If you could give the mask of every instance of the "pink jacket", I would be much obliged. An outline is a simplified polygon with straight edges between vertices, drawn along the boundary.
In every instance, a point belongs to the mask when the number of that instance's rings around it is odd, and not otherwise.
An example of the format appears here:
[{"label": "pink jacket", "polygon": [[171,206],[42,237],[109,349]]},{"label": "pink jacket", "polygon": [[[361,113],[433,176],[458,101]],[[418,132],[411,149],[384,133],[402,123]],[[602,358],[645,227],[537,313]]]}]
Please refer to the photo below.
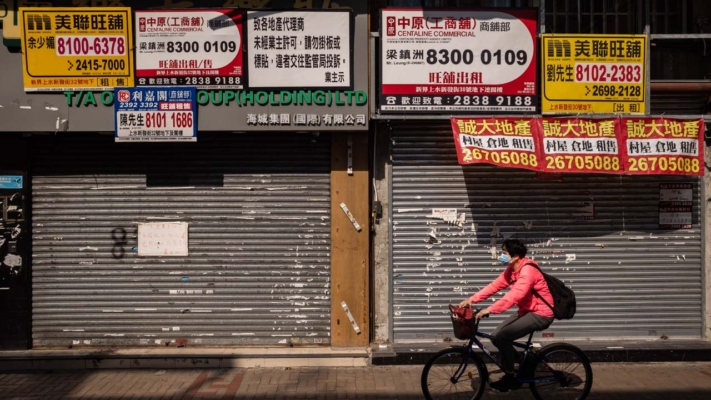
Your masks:
[{"label": "pink jacket", "polygon": [[535,267],[525,265],[530,264],[538,265],[532,260],[525,258],[520,260],[521,269],[514,271],[511,263],[504,272],[491,283],[470,298],[475,303],[482,302],[497,292],[510,286],[510,291],[488,308],[492,314],[500,314],[517,304],[519,308],[518,314],[522,316],[530,312],[546,317],[553,318],[554,314],[550,307],[532,293],[534,288],[549,304],[553,305],[553,299],[542,273]]}]

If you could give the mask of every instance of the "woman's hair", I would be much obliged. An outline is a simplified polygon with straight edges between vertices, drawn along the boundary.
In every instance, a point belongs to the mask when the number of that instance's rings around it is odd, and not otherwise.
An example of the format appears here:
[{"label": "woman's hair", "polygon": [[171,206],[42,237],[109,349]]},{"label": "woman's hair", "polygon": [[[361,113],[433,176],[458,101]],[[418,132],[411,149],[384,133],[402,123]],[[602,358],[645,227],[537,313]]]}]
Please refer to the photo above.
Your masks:
[{"label": "woman's hair", "polygon": [[502,245],[502,249],[507,251],[511,257],[517,256],[522,258],[526,256],[527,252],[527,248],[520,240],[514,239],[509,239],[504,241],[504,244]]}]

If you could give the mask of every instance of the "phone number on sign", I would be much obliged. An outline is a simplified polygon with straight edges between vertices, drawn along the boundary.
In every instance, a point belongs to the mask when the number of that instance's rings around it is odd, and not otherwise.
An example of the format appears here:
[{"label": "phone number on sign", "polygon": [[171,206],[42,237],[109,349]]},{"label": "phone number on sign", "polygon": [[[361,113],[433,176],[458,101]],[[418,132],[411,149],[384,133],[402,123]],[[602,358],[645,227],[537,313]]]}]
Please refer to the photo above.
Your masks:
[{"label": "phone number on sign", "polygon": [[[528,106],[532,105],[532,99],[529,97],[513,96],[498,96],[494,99],[496,100],[496,105],[500,106],[504,105],[509,106],[514,105],[519,106],[523,105]],[[454,96],[454,105],[490,105],[490,98],[487,96]]]},{"label": "phone number on sign", "polygon": [[126,55],[126,45],[124,37],[118,36],[60,36],[56,38],[56,54],[59,56],[90,56],[113,55]]},{"label": "phone number on sign", "polygon": [[633,172],[673,172],[698,173],[700,170],[700,164],[699,159],[695,159],[678,157],[630,157],[629,162],[628,171]]},{"label": "phone number on sign", "polygon": [[193,125],[193,112],[172,112],[168,113],[164,112],[149,112],[145,114],[145,128],[191,128]]},{"label": "phone number on sign", "polygon": [[581,63],[576,65],[575,76],[575,82],[609,82],[632,83],[638,83],[642,81],[642,69],[641,65],[631,65],[599,64]]},{"label": "phone number on sign", "polygon": [[78,59],[73,62],[69,61],[68,65],[70,70],[83,71],[122,71],[126,69],[126,60],[120,59],[82,60]]},{"label": "phone number on sign", "polygon": [[545,158],[547,170],[571,170],[571,169],[596,171],[620,171],[620,161],[619,157],[603,156],[597,156],[587,155],[583,156],[579,155],[567,155],[565,156],[546,156]]},{"label": "phone number on sign", "polygon": [[482,161],[507,164],[512,165],[518,165],[534,167],[538,167],[538,161],[535,153],[518,152],[494,151],[490,151],[479,149],[472,149],[464,148],[462,150],[464,162]]},{"label": "phone number on sign", "polygon": [[617,96],[624,97],[638,97],[642,96],[642,87],[638,85],[623,85],[619,86],[611,85],[592,85],[592,96],[599,97],[613,97]]}]

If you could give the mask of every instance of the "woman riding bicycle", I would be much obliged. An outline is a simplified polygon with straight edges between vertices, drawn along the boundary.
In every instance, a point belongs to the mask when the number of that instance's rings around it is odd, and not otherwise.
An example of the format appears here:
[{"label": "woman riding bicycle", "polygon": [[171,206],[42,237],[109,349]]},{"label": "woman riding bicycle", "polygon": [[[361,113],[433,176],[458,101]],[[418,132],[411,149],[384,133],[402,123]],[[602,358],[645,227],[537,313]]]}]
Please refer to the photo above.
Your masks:
[{"label": "woman riding bicycle", "polygon": [[499,261],[508,266],[501,275],[483,289],[469,298],[460,303],[460,307],[470,307],[475,303],[480,303],[501,290],[510,287],[510,291],[502,298],[489,307],[480,311],[476,316],[477,320],[489,314],[499,314],[505,312],[514,305],[518,305],[519,309],[517,314],[508,318],[497,327],[492,334],[492,343],[498,348],[505,375],[499,380],[489,385],[497,391],[504,392],[520,388],[521,384],[515,377],[514,363],[517,355],[516,350],[510,343],[535,331],[540,331],[549,327],[554,319],[553,311],[546,303],[534,294],[534,290],[549,304],[553,304],[553,299],[546,282],[535,261],[526,258],[527,250],[526,246],[518,240],[511,239],[505,241],[502,247],[502,253],[499,257]]}]

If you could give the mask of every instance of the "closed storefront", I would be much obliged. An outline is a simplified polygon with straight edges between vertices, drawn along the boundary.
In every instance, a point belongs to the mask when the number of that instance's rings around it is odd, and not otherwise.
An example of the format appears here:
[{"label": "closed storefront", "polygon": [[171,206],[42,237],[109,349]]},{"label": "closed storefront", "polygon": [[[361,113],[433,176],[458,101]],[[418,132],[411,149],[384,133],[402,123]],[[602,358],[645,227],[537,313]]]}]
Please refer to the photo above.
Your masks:
[{"label": "closed storefront", "polygon": [[[11,348],[229,345],[365,347],[369,341],[369,197],[369,149],[368,3],[344,0],[339,8],[281,0],[253,8],[230,8],[222,2],[207,2],[198,9],[189,1],[162,7],[125,0],[120,7],[64,7],[56,1],[11,11],[15,22],[4,24],[0,63],[7,73],[0,76],[0,131],[11,134],[21,145],[8,144],[23,162],[2,164],[1,178],[26,177],[12,203],[0,202],[22,210],[22,217],[0,226],[13,243],[0,250],[17,271],[13,281],[16,300],[0,296],[0,304],[23,304],[10,312],[14,324],[0,339],[0,349]],[[67,19],[103,21],[95,24],[66,24]]]},{"label": "closed storefront", "polygon": [[[450,308],[483,289],[507,268],[498,259],[507,238],[520,240],[543,271],[562,280],[576,295],[577,311],[572,319],[555,321],[551,327],[534,335],[537,340],[650,340],[709,338],[705,187],[709,84],[698,68],[677,62],[690,56],[707,57],[694,49],[702,33],[687,14],[619,1],[611,8],[551,1],[524,1],[424,2],[388,1],[378,18],[378,93],[374,180],[375,204],[384,206],[374,242],[375,275],[376,341],[382,343],[433,342],[446,347],[453,337]],[[492,332],[517,306],[481,321],[481,331]],[[509,292],[506,288],[476,306],[486,309]],[[682,6],[703,13],[702,2],[687,1]],[[673,72],[659,61],[683,66]]]},{"label": "closed storefront", "polygon": [[[438,340],[453,336],[446,305],[456,304],[482,288],[502,272],[504,267],[496,259],[504,239],[521,239],[529,247],[529,256],[537,261],[545,271],[561,279],[575,291],[579,309],[573,320],[555,322],[545,333],[546,337],[610,339],[620,338],[701,337],[703,324],[701,187],[699,178],[666,176],[629,176],[598,174],[578,174],[542,175],[532,171],[484,165],[458,165],[450,123],[392,123],[392,328],[394,341]],[[693,204],[687,213],[691,220],[691,229],[676,229],[661,225],[660,208],[673,188],[682,188]],[[483,331],[490,331],[503,320],[501,315],[482,322]],[[484,308],[502,296],[503,292],[484,302]]]},{"label": "closed storefront", "polygon": [[[194,344],[287,343],[330,343],[330,135],[289,134],[204,135],[195,145],[175,144],[114,145],[110,136],[82,135],[62,138],[38,137],[33,140],[32,200],[33,212],[33,342],[35,346],[77,344],[88,345],[155,344],[185,339]],[[137,230],[140,224],[179,223],[187,224],[187,257],[142,256]],[[253,150],[269,147],[271,158]]]}]

